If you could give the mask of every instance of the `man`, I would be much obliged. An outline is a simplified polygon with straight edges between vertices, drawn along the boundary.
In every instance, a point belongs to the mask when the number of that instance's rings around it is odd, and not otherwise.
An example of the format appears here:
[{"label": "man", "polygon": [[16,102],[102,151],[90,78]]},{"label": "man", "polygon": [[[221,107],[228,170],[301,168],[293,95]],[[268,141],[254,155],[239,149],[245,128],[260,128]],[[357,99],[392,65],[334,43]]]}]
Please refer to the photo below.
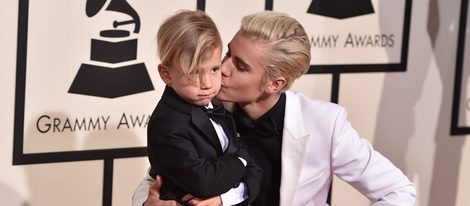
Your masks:
[{"label": "man", "polygon": [[[310,63],[310,45],[307,34],[299,22],[283,13],[268,11],[263,11],[243,18],[241,27],[229,44],[229,50],[222,64],[222,87],[217,97],[222,101],[235,102],[234,116],[240,136],[249,142],[248,147],[251,156],[263,169],[263,178],[258,197],[251,205],[280,205],[284,206],[325,205],[329,187],[334,174],[358,190],[372,201],[374,205],[414,205],[416,191],[414,186],[404,174],[386,158],[376,151],[372,147],[365,139],[361,138],[346,119],[346,110],[335,104],[311,99],[297,92],[286,91],[294,81],[307,71]],[[138,188],[132,202],[140,205],[145,200],[153,179],[146,178]],[[149,201],[145,205],[163,205],[168,203],[154,197],[159,191],[154,187],[150,190]],[[201,198],[192,202],[201,204]]]}]

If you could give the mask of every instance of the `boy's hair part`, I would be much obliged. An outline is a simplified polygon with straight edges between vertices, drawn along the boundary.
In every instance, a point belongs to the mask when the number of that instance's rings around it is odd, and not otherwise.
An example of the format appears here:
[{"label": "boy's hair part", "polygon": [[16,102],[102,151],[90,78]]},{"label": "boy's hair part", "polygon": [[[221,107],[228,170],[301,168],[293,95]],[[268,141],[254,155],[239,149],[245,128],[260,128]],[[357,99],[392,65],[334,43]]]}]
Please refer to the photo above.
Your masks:
[{"label": "boy's hair part", "polygon": [[220,35],[215,23],[213,21],[207,14],[202,11],[181,10],[164,20],[157,33],[157,50],[161,63],[170,69],[174,69],[178,70],[188,77],[197,72],[197,67],[211,56],[216,48],[222,48],[222,43]]}]

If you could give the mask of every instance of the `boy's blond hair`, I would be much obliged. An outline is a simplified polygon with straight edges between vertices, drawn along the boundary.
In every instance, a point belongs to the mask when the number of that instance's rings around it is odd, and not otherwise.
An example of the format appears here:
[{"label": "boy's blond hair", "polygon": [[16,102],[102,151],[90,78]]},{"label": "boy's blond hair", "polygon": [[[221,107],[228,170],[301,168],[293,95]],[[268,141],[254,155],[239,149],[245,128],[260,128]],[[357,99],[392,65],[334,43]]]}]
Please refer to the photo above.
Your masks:
[{"label": "boy's blond hair", "polygon": [[242,20],[240,31],[245,35],[252,37],[261,43],[264,53],[264,60],[267,66],[265,75],[262,80],[264,84],[269,80],[273,80],[278,77],[282,77],[286,78],[286,85],[282,90],[287,90],[291,86],[293,82],[308,70],[310,63],[310,43],[307,35],[301,24],[295,19],[281,12],[269,11],[263,11],[251,15],[245,16]]},{"label": "boy's blond hair", "polygon": [[196,68],[199,65],[211,56],[214,50],[222,47],[222,41],[218,30],[212,19],[202,11],[196,11],[182,10],[164,20],[157,33],[157,50],[161,63],[169,68],[178,70],[188,77],[192,74],[197,73]]}]

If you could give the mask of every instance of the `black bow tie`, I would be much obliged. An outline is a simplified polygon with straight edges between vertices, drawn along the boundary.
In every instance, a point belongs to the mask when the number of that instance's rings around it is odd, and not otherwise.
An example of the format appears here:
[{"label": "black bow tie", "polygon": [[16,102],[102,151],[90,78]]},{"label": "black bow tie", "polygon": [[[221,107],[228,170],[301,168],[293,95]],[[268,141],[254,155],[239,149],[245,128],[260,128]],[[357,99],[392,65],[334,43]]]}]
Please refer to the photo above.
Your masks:
[{"label": "black bow tie", "polygon": [[272,138],[276,136],[279,136],[278,129],[275,122],[273,118],[269,117],[262,117],[262,118],[255,121],[249,118],[249,117],[237,110],[234,114],[234,119],[236,123],[239,133],[243,136],[257,137],[264,138]]},{"label": "black bow tie", "polygon": [[208,109],[204,107],[202,107],[203,111],[214,121],[219,124],[222,124],[224,121],[225,113],[225,109],[222,104],[219,104],[212,109]]}]

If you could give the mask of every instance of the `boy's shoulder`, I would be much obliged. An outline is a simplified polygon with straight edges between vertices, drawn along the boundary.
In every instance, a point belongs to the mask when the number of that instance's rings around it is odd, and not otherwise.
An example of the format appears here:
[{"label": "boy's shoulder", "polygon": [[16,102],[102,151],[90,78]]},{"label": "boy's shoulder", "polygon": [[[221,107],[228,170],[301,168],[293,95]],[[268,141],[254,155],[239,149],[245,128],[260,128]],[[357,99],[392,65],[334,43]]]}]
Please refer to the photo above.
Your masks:
[{"label": "boy's shoulder", "polygon": [[167,121],[173,121],[171,120],[181,121],[185,119],[190,119],[191,114],[188,110],[191,108],[182,109],[184,108],[175,108],[175,105],[171,105],[166,102],[162,100],[161,99],[155,108],[152,114],[152,119],[159,119]]}]

